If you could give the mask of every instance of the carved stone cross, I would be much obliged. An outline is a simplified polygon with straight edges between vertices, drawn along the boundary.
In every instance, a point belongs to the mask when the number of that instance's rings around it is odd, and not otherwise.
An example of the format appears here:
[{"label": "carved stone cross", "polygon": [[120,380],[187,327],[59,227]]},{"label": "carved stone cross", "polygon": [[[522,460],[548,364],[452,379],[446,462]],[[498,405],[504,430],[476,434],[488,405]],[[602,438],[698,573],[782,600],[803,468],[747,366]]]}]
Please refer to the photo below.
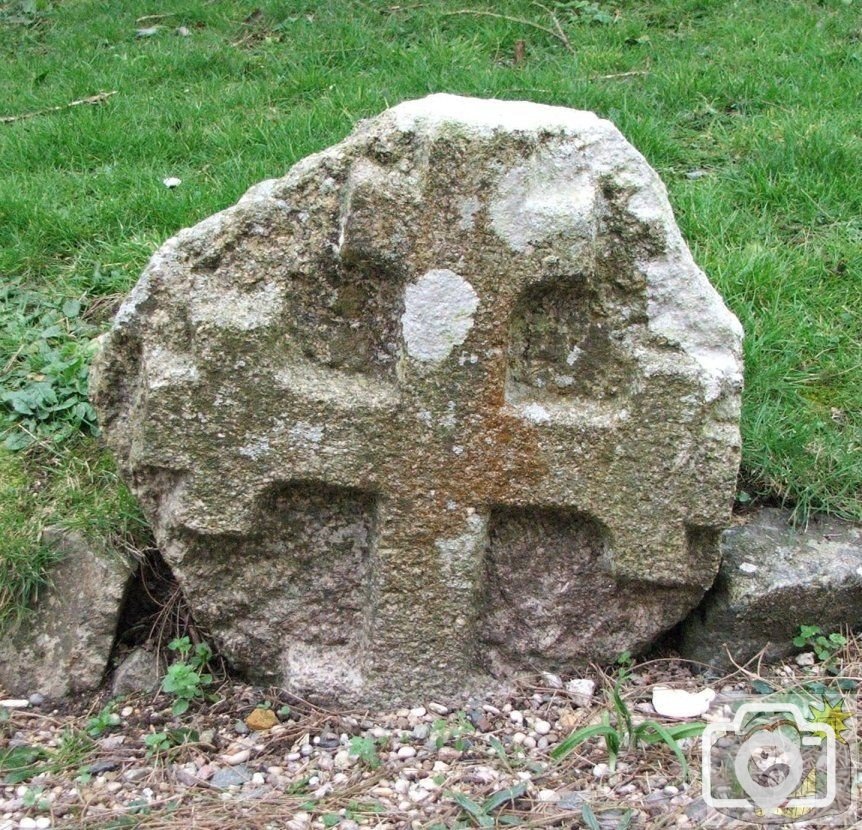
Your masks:
[{"label": "carved stone cross", "polygon": [[406,701],[482,688],[490,676],[528,668],[559,668],[645,646],[683,617],[710,584],[718,567],[717,534],[727,522],[739,459],[740,329],[693,261],[675,226],[663,187],[648,165],[611,125],[588,113],[530,104],[433,96],[399,106],[362,125],[343,143],[299,163],[284,178],[255,186],[236,206],[180,234],[159,250],[118,316],[96,366],[93,395],[107,434],[196,615],[229,660],[256,679],[348,702]]}]

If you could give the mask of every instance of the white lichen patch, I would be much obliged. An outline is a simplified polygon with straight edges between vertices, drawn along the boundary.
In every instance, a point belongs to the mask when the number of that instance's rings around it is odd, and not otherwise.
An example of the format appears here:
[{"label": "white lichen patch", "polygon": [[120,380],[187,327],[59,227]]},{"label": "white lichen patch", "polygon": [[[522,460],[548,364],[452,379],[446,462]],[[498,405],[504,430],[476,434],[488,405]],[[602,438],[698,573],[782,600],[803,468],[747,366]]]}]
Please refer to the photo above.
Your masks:
[{"label": "white lichen patch", "polygon": [[324,427],[306,422],[302,421],[298,421],[289,429],[288,433],[290,437],[299,443],[307,443],[316,444],[320,443],[324,435]]},{"label": "white lichen patch", "polygon": [[592,244],[596,233],[596,187],[591,172],[579,165],[575,149],[570,143],[537,151],[524,165],[512,168],[500,180],[490,207],[491,225],[497,235],[516,251],[523,252],[531,245],[563,233],[575,248],[580,238],[584,251]]},{"label": "white lichen patch", "polygon": [[463,343],[473,325],[473,316],[479,304],[479,297],[468,281],[449,269],[432,269],[406,288],[405,295],[405,310],[401,318],[403,335],[408,355],[412,358],[423,362],[438,363],[446,359],[453,349]]},{"label": "white lichen patch", "polygon": [[269,455],[272,450],[268,437],[262,436],[257,436],[252,438],[245,444],[239,447],[238,452],[239,455],[254,460],[260,460]]},{"label": "white lichen patch", "polygon": [[531,403],[521,408],[520,412],[523,417],[530,422],[537,425],[550,422],[550,415],[546,408],[537,403]]},{"label": "white lichen patch", "polygon": [[147,352],[145,360],[146,372],[150,388],[155,389],[185,383],[193,383],[199,380],[199,372],[195,363],[187,356],[173,352],[157,345]]},{"label": "white lichen patch", "polygon": [[190,300],[190,317],[194,323],[211,323],[221,328],[248,331],[269,325],[275,321],[283,306],[283,288],[273,283],[268,283],[255,290],[241,291],[234,288],[195,291]]}]

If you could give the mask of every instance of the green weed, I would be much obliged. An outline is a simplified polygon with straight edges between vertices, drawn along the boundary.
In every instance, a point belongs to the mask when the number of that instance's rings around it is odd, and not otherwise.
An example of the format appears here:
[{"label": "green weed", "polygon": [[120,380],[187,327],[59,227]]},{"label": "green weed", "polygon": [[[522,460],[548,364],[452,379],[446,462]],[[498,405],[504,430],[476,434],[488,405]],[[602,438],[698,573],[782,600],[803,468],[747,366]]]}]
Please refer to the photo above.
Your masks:
[{"label": "green weed", "polygon": [[206,643],[200,643],[194,648],[188,636],[172,640],[167,647],[179,655],[179,659],[169,667],[161,685],[162,690],[175,698],[171,711],[176,717],[185,713],[193,700],[204,698],[205,688],[213,683],[212,675],[203,671],[214,654]]},{"label": "green weed", "polygon": [[169,756],[173,750],[180,748],[189,743],[196,743],[199,739],[199,733],[191,728],[173,728],[158,732],[150,733],[144,736],[144,743],[146,747],[146,753],[148,757],[154,757]]},{"label": "green weed", "polygon": [[679,742],[685,739],[699,736],[705,728],[704,723],[684,723],[667,726],[653,720],[644,720],[636,724],[630,711],[620,692],[621,683],[619,679],[611,689],[610,696],[613,714],[603,713],[602,722],[578,729],[560,742],[551,752],[551,757],[558,761],[564,759],[583,743],[597,737],[604,739],[610,770],[614,770],[620,755],[637,749],[642,745],[665,744],[674,754],[680,766],[683,778],[688,778],[688,764]]},{"label": "green weed", "polygon": [[37,292],[12,285],[0,289],[0,358],[6,363],[0,378],[3,390],[0,394],[0,430],[7,450],[21,450],[43,440],[58,444],[83,432],[95,435],[98,431],[95,413],[87,398],[89,367],[97,328],[81,319],[81,302],[76,299],[55,302]]},{"label": "green weed", "polygon": [[121,724],[121,718],[114,710],[113,703],[105,707],[96,715],[90,718],[87,723],[85,729],[86,733],[92,738],[99,738],[111,729]]},{"label": "green weed", "polygon": [[364,765],[370,769],[376,769],[380,766],[381,762],[378,752],[378,744],[373,738],[369,738],[357,736],[350,739],[348,751],[350,755],[359,759]]},{"label": "green weed", "polygon": [[819,626],[805,625],[800,625],[799,634],[793,638],[793,645],[799,648],[810,648],[822,663],[831,663],[837,654],[848,642],[847,637],[837,631],[825,635]]},{"label": "green weed", "polygon": [[498,823],[507,824],[520,823],[516,821],[506,821],[505,818],[511,819],[516,817],[501,817],[493,814],[508,803],[512,803],[526,792],[526,783],[522,782],[507,788],[496,792],[480,804],[464,794],[456,791],[448,791],[444,794],[453,800],[461,809],[471,824],[477,827],[498,827]]}]

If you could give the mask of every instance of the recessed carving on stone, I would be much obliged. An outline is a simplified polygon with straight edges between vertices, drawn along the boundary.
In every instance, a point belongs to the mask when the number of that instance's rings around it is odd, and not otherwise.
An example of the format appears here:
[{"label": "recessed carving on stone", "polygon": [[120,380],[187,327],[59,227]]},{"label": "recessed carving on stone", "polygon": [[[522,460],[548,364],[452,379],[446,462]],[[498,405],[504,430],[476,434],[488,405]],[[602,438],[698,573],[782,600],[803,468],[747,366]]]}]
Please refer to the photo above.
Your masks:
[{"label": "recessed carving on stone", "polygon": [[[480,627],[489,653],[499,672],[502,665],[511,669],[562,668],[647,643],[655,636],[656,626],[670,627],[675,620],[673,590],[615,577],[613,566],[613,536],[601,521],[577,511],[540,508],[497,508],[491,513],[486,561],[486,610]],[[699,594],[695,589],[691,591],[692,600]]]},{"label": "recessed carving on stone", "polygon": [[519,102],[484,101],[439,95],[400,105],[361,125],[344,142],[298,163],[281,179],[257,184],[233,207],[164,243],[122,308],[94,366],[91,386],[107,439],[154,527],[156,537],[200,624],[213,631],[222,653],[253,676],[360,705],[451,696],[488,686],[488,648],[497,671],[604,658],[641,646],[686,615],[718,568],[716,532],[728,522],[739,456],[740,328],[684,247],[659,178],[613,126],[589,113]]},{"label": "recessed carving on stone", "polygon": [[601,401],[627,394],[635,380],[636,362],[622,340],[624,330],[616,329],[601,306],[588,276],[579,275],[545,282],[528,288],[518,300],[510,326],[507,398],[514,401],[548,397],[573,397]]},{"label": "recessed carving on stone", "polygon": [[[307,690],[309,681],[286,668],[283,647],[287,640],[301,647],[307,658],[317,651],[330,663],[327,682],[351,686],[360,669],[363,638],[370,612],[370,562],[374,534],[375,498],[360,491],[314,483],[275,484],[259,497],[250,529],[245,535],[189,533],[179,568],[183,578],[202,585],[195,599],[215,637],[226,645],[237,667],[260,682],[282,681],[295,690]],[[346,660],[339,673],[335,669],[340,655]],[[255,645],[247,650],[243,644],[249,640]]]}]

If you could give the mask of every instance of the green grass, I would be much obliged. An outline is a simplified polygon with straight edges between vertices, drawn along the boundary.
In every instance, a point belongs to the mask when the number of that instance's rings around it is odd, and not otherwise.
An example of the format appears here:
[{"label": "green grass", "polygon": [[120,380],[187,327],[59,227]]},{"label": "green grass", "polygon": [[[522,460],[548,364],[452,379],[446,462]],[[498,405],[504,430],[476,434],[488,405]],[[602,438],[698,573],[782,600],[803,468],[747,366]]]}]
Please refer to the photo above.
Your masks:
[{"label": "green grass", "polygon": [[[451,11],[484,10],[553,28],[548,12],[528,0],[434,0],[421,4],[381,0],[258,2],[188,0],[167,5],[170,15],[136,22],[141,16],[164,14],[166,6],[146,1],[0,2],[0,116],[22,114],[115,90],[109,100],[0,125],[0,283],[15,288],[0,311],[20,328],[0,320],[0,369],[4,391],[26,391],[43,371],[42,347],[87,356],[91,336],[106,326],[112,301],[131,287],[149,255],[169,234],[231,204],[254,182],[281,174],[296,160],[343,138],[356,121],[395,103],[438,90],[589,108],[613,120],[661,173],[693,253],[745,325],[744,488],[795,505],[801,516],[818,509],[862,520],[862,185],[862,27],[859,0],[633,0],[586,5],[570,0],[548,0],[573,48],[547,32],[514,20]],[[95,458],[92,441],[54,442],[70,421],[51,402],[36,422],[36,448],[2,461],[2,529],[9,528],[0,559],[26,560],[41,521],[77,522],[83,502],[101,517],[91,531],[104,534],[119,496],[117,483],[69,474],[82,457]],[[0,402],[0,430],[19,434],[27,416]],[[40,340],[41,311],[60,317],[63,335]],[[80,377],[57,379],[58,388],[80,398]],[[161,183],[166,176],[179,176],[184,184],[171,191]],[[63,315],[66,301],[81,302],[79,315]],[[136,28],[160,25],[152,37],[135,37]],[[29,484],[45,478],[45,490],[32,495]],[[525,43],[524,61],[514,60],[518,40]],[[125,506],[114,524],[128,521]]]}]

